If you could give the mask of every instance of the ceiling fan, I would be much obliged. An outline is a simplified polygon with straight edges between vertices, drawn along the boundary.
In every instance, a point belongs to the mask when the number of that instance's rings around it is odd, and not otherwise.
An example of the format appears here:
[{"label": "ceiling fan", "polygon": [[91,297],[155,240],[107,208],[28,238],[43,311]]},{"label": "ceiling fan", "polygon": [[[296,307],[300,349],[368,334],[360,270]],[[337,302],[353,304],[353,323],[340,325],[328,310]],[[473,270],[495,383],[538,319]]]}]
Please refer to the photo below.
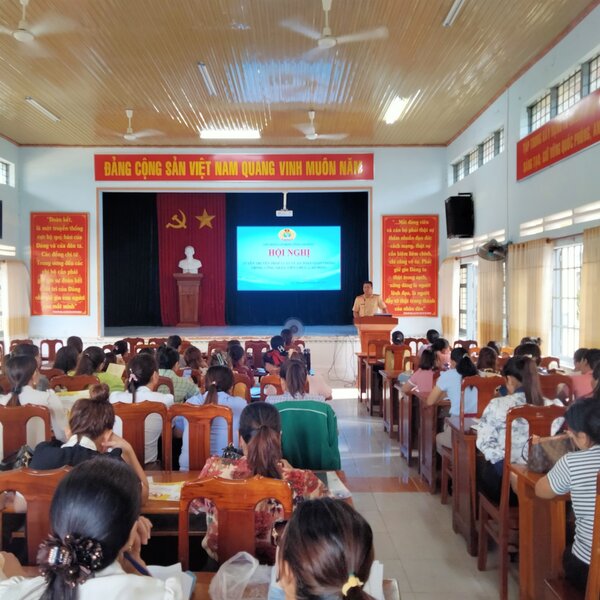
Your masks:
[{"label": "ceiling fan", "polygon": [[158,136],[164,135],[163,133],[157,130],[149,129],[134,132],[132,126],[133,109],[126,109],[125,113],[128,120],[128,126],[125,133],[123,134],[123,138],[127,141],[135,141],[142,138]]},{"label": "ceiling fan", "polygon": [[333,35],[332,31],[329,25],[329,15],[332,5],[332,0],[322,0],[322,5],[324,13],[324,26],[322,31],[320,32],[310,28],[305,25],[294,20],[284,20],[281,25],[292,31],[316,41],[317,43],[317,48],[322,50],[329,49],[341,44],[373,40],[378,39],[383,39],[388,37],[388,29],[384,26],[373,29],[342,35]]},{"label": "ceiling fan", "polygon": [[349,135],[345,133],[331,134],[317,134],[314,122],[316,113],[314,109],[309,109],[308,113],[309,123],[295,125],[295,127],[303,133],[306,139],[311,141],[318,140],[340,140],[345,138]]},{"label": "ceiling fan", "polygon": [[27,18],[27,8],[31,0],[19,0],[22,8],[22,15],[15,30],[4,27],[0,27],[0,33],[11,36],[19,42],[27,44],[33,42],[37,38],[42,36],[67,32],[77,29],[77,25],[74,21],[58,15],[52,15],[48,16],[40,23],[33,25],[30,24]]}]

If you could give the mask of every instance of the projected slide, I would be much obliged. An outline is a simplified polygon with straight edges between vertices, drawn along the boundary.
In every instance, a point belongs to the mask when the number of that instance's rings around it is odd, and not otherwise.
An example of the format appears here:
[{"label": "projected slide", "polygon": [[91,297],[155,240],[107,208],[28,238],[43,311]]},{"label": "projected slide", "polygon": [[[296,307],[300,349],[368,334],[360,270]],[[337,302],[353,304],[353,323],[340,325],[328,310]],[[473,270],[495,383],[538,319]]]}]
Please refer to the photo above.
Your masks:
[{"label": "projected slide", "polygon": [[340,290],[341,282],[341,261],[340,240],[341,232],[339,226],[282,226],[252,227],[238,226],[237,231],[237,291],[313,291]]}]

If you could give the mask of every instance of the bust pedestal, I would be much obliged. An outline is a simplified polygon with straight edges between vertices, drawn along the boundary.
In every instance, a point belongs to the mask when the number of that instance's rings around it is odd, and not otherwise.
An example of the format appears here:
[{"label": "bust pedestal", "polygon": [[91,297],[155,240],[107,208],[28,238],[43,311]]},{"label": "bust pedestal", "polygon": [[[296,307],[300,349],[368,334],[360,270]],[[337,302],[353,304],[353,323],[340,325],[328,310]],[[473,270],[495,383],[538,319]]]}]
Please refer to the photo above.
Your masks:
[{"label": "bust pedestal", "polygon": [[178,291],[179,321],[176,327],[190,327],[199,325],[199,304],[201,280],[204,274],[178,273],[174,273],[173,275],[177,283]]}]

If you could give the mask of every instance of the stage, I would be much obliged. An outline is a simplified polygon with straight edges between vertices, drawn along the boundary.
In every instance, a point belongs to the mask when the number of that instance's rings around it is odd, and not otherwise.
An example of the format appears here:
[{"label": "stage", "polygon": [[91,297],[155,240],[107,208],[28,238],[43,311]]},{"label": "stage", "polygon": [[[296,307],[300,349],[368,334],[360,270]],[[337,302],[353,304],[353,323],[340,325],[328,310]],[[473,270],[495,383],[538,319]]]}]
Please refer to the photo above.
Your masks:
[{"label": "stage", "polygon": [[[105,327],[105,337],[119,339],[126,337],[165,337],[176,334],[186,339],[208,340],[213,339],[264,339],[268,341],[272,336],[279,334],[284,324],[280,326],[275,325],[235,326],[178,327]],[[357,331],[354,325],[329,326],[325,325],[316,325],[312,326],[305,326],[301,338],[322,337],[337,337],[358,336]]]},{"label": "stage", "polygon": [[[360,344],[358,334],[354,325],[331,326],[323,325],[304,326],[304,332],[300,338],[306,342],[306,346],[311,352],[311,366],[314,371],[319,373],[328,380],[330,384],[340,386],[352,385],[356,380],[356,352],[360,352]],[[136,326],[122,327],[106,327],[104,337],[83,339],[84,346],[93,345],[102,346],[127,337],[140,337],[146,340],[153,337],[166,337],[176,334],[204,351],[208,349],[208,341],[218,339],[238,339],[243,344],[248,340],[264,340],[268,343],[271,337],[279,334],[284,324],[280,326],[275,325],[249,326],[216,326],[181,328],[175,327]],[[40,340],[33,340],[39,344]]]}]

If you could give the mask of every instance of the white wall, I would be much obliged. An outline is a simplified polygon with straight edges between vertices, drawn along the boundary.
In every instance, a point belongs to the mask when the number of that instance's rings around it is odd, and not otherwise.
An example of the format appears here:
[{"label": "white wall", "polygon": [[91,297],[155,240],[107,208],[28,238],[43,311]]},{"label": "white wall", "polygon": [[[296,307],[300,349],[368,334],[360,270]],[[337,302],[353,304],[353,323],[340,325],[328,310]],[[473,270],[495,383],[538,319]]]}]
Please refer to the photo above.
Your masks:
[{"label": "white wall", "polygon": [[[511,86],[461,135],[447,149],[446,166],[469,151],[493,131],[501,126],[505,128],[505,151],[488,163],[456,184],[448,187],[448,195],[459,192],[472,192],[475,200],[476,226],[475,236],[481,235],[503,228],[507,229],[507,240],[520,241],[519,228],[522,223],[567,209],[600,200],[600,143],[586,149],[521,181],[516,181],[516,144],[527,132],[527,106],[537,99],[544,90],[557,83],[581,62],[594,56],[600,49],[600,7],[597,7],[563,39]],[[540,235],[551,237],[575,234],[598,223],[588,223]]]},{"label": "white wall", "polygon": [[[3,217],[2,237],[0,240],[1,245],[15,246],[19,253],[19,223],[20,213],[18,181],[15,181],[15,186],[7,185],[0,185],[0,199],[3,204]],[[0,136],[0,158],[15,165],[18,174],[19,162],[19,147]]]},{"label": "white wall", "polygon": [[[128,152],[122,148],[58,148],[24,147],[20,150],[20,201],[25,208],[20,223],[21,248],[27,264],[30,257],[28,212],[49,211],[77,211],[90,213],[90,317],[31,317],[30,335],[34,337],[56,336],[63,337],[76,332],[83,337],[93,337],[99,334],[100,313],[98,295],[98,272],[98,247],[96,203],[98,189],[112,187],[157,190],[166,188],[193,189],[232,189],[263,190],[299,187],[321,189],[348,187],[358,187],[355,182],[251,182],[218,184],[214,182],[176,182],[160,183],[130,182],[106,185],[94,181],[93,157],[95,153]],[[372,187],[372,246],[373,268],[371,276],[378,288],[381,280],[381,255],[380,238],[381,214],[439,214],[445,195],[445,148],[375,148],[375,178],[373,182],[364,182],[365,189]],[[439,327],[439,319],[414,318],[401,320],[401,327],[406,334],[421,333],[431,327]],[[373,152],[371,148],[363,149],[335,149],[336,152]],[[143,148],[144,152],[169,153],[169,149]],[[178,153],[197,153],[199,149],[179,148]],[[256,149],[234,149],[233,153],[256,152]],[[216,154],[224,150],[202,148],[203,152]],[[282,149],[261,149],[262,152],[281,153]]]}]

